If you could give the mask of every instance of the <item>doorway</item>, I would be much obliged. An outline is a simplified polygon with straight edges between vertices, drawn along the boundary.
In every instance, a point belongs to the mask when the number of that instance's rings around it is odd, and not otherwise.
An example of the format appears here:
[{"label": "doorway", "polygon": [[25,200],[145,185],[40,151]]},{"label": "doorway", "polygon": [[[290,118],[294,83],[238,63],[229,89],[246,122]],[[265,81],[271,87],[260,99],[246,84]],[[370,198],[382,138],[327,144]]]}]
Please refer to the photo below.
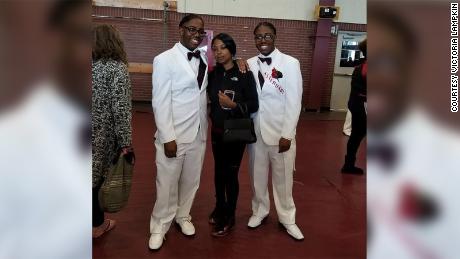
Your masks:
[{"label": "doorway", "polygon": [[347,111],[347,104],[351,87],[351,77],[354,67],[359,64],[359,59],[364,56],[358,48],[358,44],[366,38],[366,32],[339,31],[337,39],[337,44],[333,80],[330,104],[330,109],[334,111]]}]

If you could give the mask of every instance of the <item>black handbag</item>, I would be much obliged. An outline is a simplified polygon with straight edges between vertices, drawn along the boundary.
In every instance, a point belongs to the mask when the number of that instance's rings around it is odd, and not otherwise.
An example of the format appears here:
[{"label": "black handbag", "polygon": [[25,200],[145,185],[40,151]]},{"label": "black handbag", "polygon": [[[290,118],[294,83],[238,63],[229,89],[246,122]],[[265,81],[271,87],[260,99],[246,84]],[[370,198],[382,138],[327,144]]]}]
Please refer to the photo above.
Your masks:
[{"label": "black handbag", "polygon": [[[232,118],[224,120],[224,125],[223,142],[240,142],[249,144],[257,142],[257,138],[255,133],[253,120],[250,118]],[[244,109],[239,105],[238,105],[242,112],[242,114],[246,114],[248,117],[246,109]]]}]

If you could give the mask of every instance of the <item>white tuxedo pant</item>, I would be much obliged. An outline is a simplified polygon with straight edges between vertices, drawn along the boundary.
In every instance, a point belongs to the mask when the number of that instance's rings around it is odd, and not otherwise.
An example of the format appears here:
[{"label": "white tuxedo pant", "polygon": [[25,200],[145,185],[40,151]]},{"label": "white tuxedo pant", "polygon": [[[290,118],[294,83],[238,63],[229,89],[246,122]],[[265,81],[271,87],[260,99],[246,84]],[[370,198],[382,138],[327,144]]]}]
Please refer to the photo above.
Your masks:
[{"label": "white tuxedo pant", "polygon": [[284,224],[295,224],[295,216],[296,210],[292,195],[293,181],[293,173],[295,160],[296,148],[295,138],[292,142],[289,150],[283,153],[278,153],[279,149],[279,145],[267,145],[263,140],[258,130],[256,128],[257,142],[248,146],[251,186],[253,191],[252,206],[253,215],[263,218],[268,215],[270,208],[270,201],[268,187],[269,168],[271,167],[272,177],[273,193],[275,205],[279,221]]},{"label": "white tuxedo pant", "polygon": [[150,225],[150,233],[165,233],[168,231],[173,219],[187,218],[191,219],[190,212],[195,195],[199,187],[200,177],[205,154],[206,142],[201,140],[198,133],[196,139],[191,143],[177,145],[177,157],[173,158],[167,158],[164,153],[164,145],[155,140],[157,173],[156,180],[156,187],[157,195],[155,205],[151,216]]}]

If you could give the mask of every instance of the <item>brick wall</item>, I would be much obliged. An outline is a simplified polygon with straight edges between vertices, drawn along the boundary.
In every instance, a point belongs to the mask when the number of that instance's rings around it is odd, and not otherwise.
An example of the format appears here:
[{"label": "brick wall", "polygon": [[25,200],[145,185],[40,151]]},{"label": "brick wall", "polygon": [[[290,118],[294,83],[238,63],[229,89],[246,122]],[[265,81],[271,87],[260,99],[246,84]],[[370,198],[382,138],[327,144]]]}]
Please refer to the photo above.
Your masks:
[{"label": "brick wall", "polygon": [[[206,29],[213,30],[215,35],[221,32],[229,33],[235,39],[237,46],[237,56],[247,59],[257,54],[257,50],[254,44],[252,29],[261,21],[271,21],[277,28],[278,39],[277,47],[283,52],[299,59],[303,78],[304,94],[303,99],[309,96],[312,58],[316,28],[316,21],[302,21],[219,16],[203,15]],[[167,12],[168,19],[166,24],[160,21],[145,21],[132,19],[110,18],[93,18],[94,24],[105,23],[113,24],[119,29],[125,42],[126,51],[130,62],[151,63],[156,55],[168,49],[178,41],[178,23],[184,14],[173,12]],[[93,7],[93,14],[106,16],[142,18],[163,19],[163,11],[105,7]],[[133,98],[137,101],[151,101],[151,74],[144,74],[132,73],[131,77],[133,88]],[[329,67],[328,72],[324,77],[327,87],[322,92],[321,107],[329,107],[336,46],[336,38],[332,38],[329,48]],[[340,30],[365,31],[366,26],[357,24],[339,24]]]}]

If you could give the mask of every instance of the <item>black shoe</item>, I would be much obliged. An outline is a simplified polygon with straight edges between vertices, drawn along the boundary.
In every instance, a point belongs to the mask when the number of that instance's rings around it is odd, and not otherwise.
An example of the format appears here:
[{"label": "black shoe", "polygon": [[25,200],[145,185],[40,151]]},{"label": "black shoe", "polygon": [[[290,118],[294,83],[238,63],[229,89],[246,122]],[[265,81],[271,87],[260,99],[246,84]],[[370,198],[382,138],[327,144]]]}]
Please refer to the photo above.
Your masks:
[{"label": "black shoe", "polygon": [[343,166],[341,170],[341,173],[346,174],[363,175],[364,173],[363,169],[359,168],[355,166]]},{"label": "black shoe", "polygon": [[227,225],[228,226],[231,228],[233,228],[233,227],[235,224],[235,216],[230,216],[232,217],[229,217]]},{"label": "black shoe", "polygon": [[224,227],[226,226],[222,226],[216,225],[215,226],[211,234],[212,236],[217,237],[223,237],[227,235],[229,231]]},{"label": "black shoe", "polygon": [[229,225],[230,222],[228,220],[220,219],[219,219],[214,226],[213,230],[211,234],[212,236],[217,237],[222,237],[227,235],[233,227],[233,225]]},{"label": "black shoe", "polygon": [[209,224],[214,225],[216,224],[216,210],[215,208],[209,216]]}]

